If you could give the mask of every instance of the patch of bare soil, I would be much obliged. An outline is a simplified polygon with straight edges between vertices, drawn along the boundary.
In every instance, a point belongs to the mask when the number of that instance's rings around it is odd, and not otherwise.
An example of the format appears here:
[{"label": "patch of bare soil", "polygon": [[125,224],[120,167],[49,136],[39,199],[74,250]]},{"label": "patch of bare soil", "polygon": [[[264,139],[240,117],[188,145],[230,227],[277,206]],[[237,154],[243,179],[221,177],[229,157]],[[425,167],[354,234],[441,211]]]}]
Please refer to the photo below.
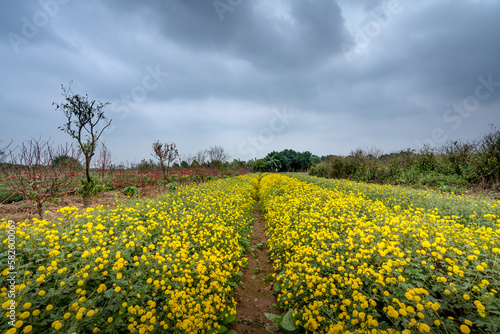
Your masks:
[{"label": "patch of bare soil", "polygon": [[[35,204],[29,200],[22,200],[22,201],[6,204],[0,204],[0,219],[12,220],[16,222],[20,222],[34,218],[40,219]],[[83,210],[83,201],[81,196],[68,195],[59,199],[58,203],[50,203],[45,206],[44,211],[50,211],[44,214],[44,219],[50,220],[61,215],[56,211],[62,207],[73,206]],[[119,202],[129,199],[120,191],[115,190],[102,193],[98,196],[92,197],[92,208],[101,205],[104,207],[115,207]],[[163,188],[158,188],[148,187],[146,188],[140,188],[139,190],[141,198],[150,198],[155,197],[163,193]]]},{"label": "patch of bare soil", "polygon": [[256,204],[253,214],[254,220],[253,232],[250,240],[250,253],[248,257],[248,264],[247,268],[243,270],[242,280],[236,290],[236,298],[238,303],[237,312],[237,321],[229,327],[240,334],[255,333],[268,333],[278,331],[278,327],[266,318],[264,313],[278,313],[272,305],[277,303],[276,297],[273,295],[272,286],[273,284],[271,274],[274,272],[272,264],[266,251],[266,244],[265,223],[259,209],[258,204]]}]

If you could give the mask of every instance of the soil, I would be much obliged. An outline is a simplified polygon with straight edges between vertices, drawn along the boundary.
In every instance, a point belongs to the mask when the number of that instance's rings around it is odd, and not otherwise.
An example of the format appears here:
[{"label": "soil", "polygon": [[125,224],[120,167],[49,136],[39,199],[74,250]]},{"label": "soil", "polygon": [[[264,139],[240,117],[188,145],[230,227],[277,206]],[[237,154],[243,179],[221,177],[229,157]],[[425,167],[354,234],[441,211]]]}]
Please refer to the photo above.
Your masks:
[{"label": "soil", "polygon": [[[0,219],[12,220],[16,222],[21,222],[27,219],[30,220],[33,218],[40,218],[35,204],[29,200],[22,200],[22,201],[5,204],[0,204]],[[83,201],[81,196],[67,195],[59,199],[58,203],[49,203],[44,206],[44,211],[49,211],[48,213],[44,213],[44,219],[50,220],[61,215],[56,211],[63,207],[74,206],[79,209],[83,209]],[[129,199],[120,191],[114,190],[102,193],[98,196],[92,197],[92,208],[99,205],[113,207],[117,205],[119,202]],[[159,188],[148,187],[146,188],[140,188],[140,194],[141,198],[155,197],[163,192],[163,189]]]},{"label": "soil", "polygon": [[266,245],[265,222],[261,214],[257,203],[253,211],[254,224],[250,242],[247,268],[243,270],[242,280],[236,290],[236,299],[238,303],[237,312],[237,321],[228,327],[240,334],[255,333],[271,333],[279,330],[275,324],[268,320],[264,313],[278,313],[272,305],[277,303],[276,297],[273,294],[272,288],[273,284],[271,276],[274,270],[266,250]]}]

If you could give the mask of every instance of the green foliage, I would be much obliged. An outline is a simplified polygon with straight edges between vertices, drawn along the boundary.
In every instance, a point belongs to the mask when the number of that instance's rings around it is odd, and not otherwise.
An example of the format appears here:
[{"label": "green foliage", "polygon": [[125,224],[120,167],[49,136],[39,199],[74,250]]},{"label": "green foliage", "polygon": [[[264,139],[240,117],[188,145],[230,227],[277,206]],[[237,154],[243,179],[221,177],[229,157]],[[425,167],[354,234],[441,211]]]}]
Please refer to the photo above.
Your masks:
[{"label": "green foliage", "polygon": [[96,196],[100,194],[101,192],[106,191],[106,189],[99,181],[92,177],[90,182],[85,179],[82,178],[79,186],[76,191],[79,195],[84,196]]},{"label": "green foliage", "polygon": [[76,159],[72,157],[68,156],[57,156],[51,161],[50,166],[53,168],[66,167],[75,168],[79,170],[83,169],[82,168],[81,163]]},{"label": "green foliage", "polygon": [[166,185],[166,187],[169,192],[173,192],[177,189],[178,185],[178,183],[176,182],[171,182]]},{"label": "green foliage", "polygon": [[264,172],[269,170],[266,170],[265,160],[263,159],[259,159],[254,162],[253,162],[252,166],[252,170],[256,172]]},{"label": "green foliage", "polygon": [[178,175],[179,174],[172,174],[174,175],[170,175],[168,178],[168,181],[172,183],[176,183],[180,181],[180,179]]},{"label": "green foliage", "polygon": [[269,313],[264,313],[265,316],[271,321],[277,325],[282,333],[291,334],[297,332],[299,329],[299,327],[295,325],[296,320],[293,316],[294,311],[291,308],[286,314],[282,316]]},{"label": "green foliage", "polygon": [[155,163],[152,159],[146,160],[147,159],[142,159],[140,163],[137,166],[137,170],[140,172],[147,172],[151,171],[157,167],[157,163]]},{"label": "green foliage", "polygon": [[137,186],[133,185],[129,186],[128,186],[123,189],[123,194],[130,198],[130,197],[134,196],[138,196],[139,194],[139,192]]},{"label": "green foliage", "polygon": [[265,168],[260,167],[258,170],[254,169],[255,171],[259,171],[263,172],[268,171],[273,171],[276,169],[281,172],[306,171],[313,165],[313,161],[318,161],[318,157],[313,158],[313,155],[309,151],[301,152],[297,152],[291,149],[286,149],[279,152],[274,151],[269,153],[264,159]]},{"label": "green foliage", "polygon": [[438,149],[425,146],[417,152],[409,149],[394,153],[383,155],[378,157],[360,149],[353,151],[348,157],[329,156],[323,161],[312,167],[309,171],[310,175],[314,176],[341,179],[347,179],[366,182],[385,183],[418,187],[429,187],[445,191],[455,192],[468,187],[480,186],[496,190],[500,189],[500,131],[492,126],[491,131],[475,142],[468,142],[454,141],[448,142]]},{"label": "green foliage", "polygon": [[485,134],[478,145],[479,151],[477,168],[478,166],[481,181],[491,184],[499,185],[500,181],[500,130],[491,125],[491,129],[489,133]]},{"label": "green foliage", "polygon": [[17,193],[13,190],[7,187],[0,186],[0,203],[7,204],[20,201],[23,200],[23,195],[19,193]]},{"label": "green foliage", "polygon": [[95,154],[98,142],[104,130],[110,126],[112,120],[106,117],[103,110],[105,106],[109,104],[108,102],[103,103],[95,100],[90,100],[88,95],[82,95],[72,92],[71,85],[67,88],[61,85],[65,99],[62,103],[53,103],[56,110],[61,110],[66,118],[66,123],[58,129],[66,133],[72,138],[77,141],[78,146],[85,159],[85,171],[86,181],[82,182],[82,186],[79,190],[83,197],[91,196],[96,190],[96,183],[90,173],[90,167],[92,158]]},{"label": "green foliage", "polygon": [[246,162],[244,161],[242,161],[238,159],[234,159],[232,163],[231,161],[231,168],[246,168]]},{"label": "green foliage", "polygon": [[[111,122],[104,114],[103,108],[110,103],[104,103],[89,99],[88,95],[75,94],[70,87],[66,88],[61,84],[65,101],[61,103],[53,103],[57,110],[61,110],[65,116],[67,121],[64,126],[58,127],[61,131],[65,132],[77,141],[80,149],[90,165],[90,160],[94,154],[99,139],[105,129],[110,126]],[[99,129],[97,127],[100,122],[105,122],[105,125]]]}]

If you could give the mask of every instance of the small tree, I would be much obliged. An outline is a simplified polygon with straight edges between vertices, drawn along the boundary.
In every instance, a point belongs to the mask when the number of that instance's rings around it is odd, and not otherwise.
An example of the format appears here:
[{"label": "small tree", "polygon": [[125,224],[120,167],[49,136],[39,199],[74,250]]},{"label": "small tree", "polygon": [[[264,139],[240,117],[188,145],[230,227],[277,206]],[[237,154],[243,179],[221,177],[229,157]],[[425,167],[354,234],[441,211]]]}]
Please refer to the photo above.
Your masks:
[{"label": "small tree", "polygon": [[[88,95],[82,95],[74,93],[70,87],[66,88],[61,85],[65,99],[63,103],[53,103],[56,110],[62,110],[67,120],[64,126],[58,127],[61,131],[65,132],[78,142],[78,146],[85,159],[85,179],[82,183],[81,193],[83,198],[83,203],[84,207],[88,207],[91,203],[91,197],[94,190],[95,182],[90,173],[91,160],[95,153],[98,142],[104,130],[110,126],[112,119],[108,120],[104,114],[103,109],[109,102],[104,103],[89,99]],[[104,125],[99,128],[100,122]]]},{"label": "small tree", "polygon": [[279,159],[277,157],[275,153],[274,155],[268,156],[265,159],[265,166],[268,167],[271,172],[272,172],[276,169],[280,169],[281,167],[281,163]]},{"label": "small tree", "polygon": [[111,167],[111,155],[110,151],[103,142],[100,146],[99,144],[100,149],[99,151],[98,158],[94,163],[94,167],[98,170],[100,174],[101,182],[104,182],[104,177],[106,173],[106,172],[110,171]]},{"label": "small tree", "polygon": [[230,156],[224,149],[222,146],[214,146],[207,150],[207,153],[209,157],[211,165],[215,165],[219,167],[223,166],[223,164],[229,160]]},{"label": "small tree", "polygon": [[175,143],[160,143],[158,139],[157,141],[153,143],[152,148],[153,148],[153,152],[152,156],[158,159],[160,167],[162,171],[165,182],[167,181],[169,174],[170,164],[176,160],[179,156],[179,154]]},{"label": "small tree", "polygon": [[194,159],[198,164],[198,165],[202,165],[206,163],[207,157],[207,150],[201,150],[199,151],[198,151]]},{"label": "small tree", "polygon": [[12,139],[9,143],[9,144],[4,145],[2,144],[4,140],[0,139],[0,163],[4,162],[4,161],[8,155],[7,152],[9,148],[13,141]]},{"label": "small tree", "polygon": [[[11,167],[4,166],[1,171],[5,176],[6,181],[10,188],[33,201],[36,205],[38,214],[43,218],[43,207],[47,202],[51,202],[65,194],[75,191],[77,184],[75,177],[79,172],[79,164],[76,153],[70,145],[62,146],[54,148],[50,141],[45,141],[33,139],[21,144],[19,154],[11,153],[10,158],[12,165]],[[59,158],[64,156],[64,160]],[[54,163],[57,159],[58,163]]]},{"label": "small tree", "polygon": [[[184,161],[188,164],[186,165],[191,166],[192,162],[195,160],[195,156],[191,154],[189,154],[184,156]],[[181,164],[182,166],[182,163]]]}]

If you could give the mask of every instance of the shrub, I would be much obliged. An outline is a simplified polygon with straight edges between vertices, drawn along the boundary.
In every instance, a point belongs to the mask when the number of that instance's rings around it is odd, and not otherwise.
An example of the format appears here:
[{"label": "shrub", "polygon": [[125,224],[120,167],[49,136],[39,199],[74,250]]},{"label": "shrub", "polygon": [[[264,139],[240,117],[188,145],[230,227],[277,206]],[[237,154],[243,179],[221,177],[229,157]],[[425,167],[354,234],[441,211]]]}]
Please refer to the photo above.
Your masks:
[{"label": "shrub", "polygon": [[478,145],[479,152],[478,154],[478,158],[475,165],[476,169],[481,178],[481,180],[489,184],[496,184],[500,182],[500,130],[491,125],[491,131],[485,134]]},{"label": "shrub", "polygon": [[1,187],[0,190],[0,204],[7,204],[20,201],[24,199],[22,194],[18,193],[13,190],[9,188],[5,188]]},{"label": "shrub", "polygon": [[179,175],[177,174],[173,174],[168,177],[168,181],[172,183],[173,182],[179,182],[180,180]]},{"label": "shrub", "polygon": [[124,188],[123,193],[125,195],[130,198],[130,197],[135,196],[137,196],[139,193],[138,189],[135,185],[131,185]]}]

